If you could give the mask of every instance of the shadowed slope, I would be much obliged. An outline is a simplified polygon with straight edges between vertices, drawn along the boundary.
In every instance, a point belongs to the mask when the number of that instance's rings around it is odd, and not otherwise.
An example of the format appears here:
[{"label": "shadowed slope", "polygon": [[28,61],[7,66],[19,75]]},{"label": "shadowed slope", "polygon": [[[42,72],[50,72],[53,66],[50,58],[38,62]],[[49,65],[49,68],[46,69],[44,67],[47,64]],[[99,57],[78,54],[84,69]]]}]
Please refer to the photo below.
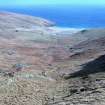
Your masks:
[{"label": "shadowed slope", "polygon": [[80,77],[89,76],[87,75],[92,74],[100,72],[105,72],[105,55],[103,55],[98,58],[84,65],[82,70],[78,71],[74,73],[70,74],[70,76],[66,78],[76,77]]}]

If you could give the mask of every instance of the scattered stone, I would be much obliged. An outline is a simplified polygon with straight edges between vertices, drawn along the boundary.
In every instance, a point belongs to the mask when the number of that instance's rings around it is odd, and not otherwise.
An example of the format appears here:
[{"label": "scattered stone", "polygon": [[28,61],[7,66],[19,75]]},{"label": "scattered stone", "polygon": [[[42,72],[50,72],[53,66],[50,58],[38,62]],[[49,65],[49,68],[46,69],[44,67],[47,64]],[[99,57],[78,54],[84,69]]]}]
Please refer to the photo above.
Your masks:
[{"label": "scattered stone", "polygon": [[18,30],[15,30],[15,32],[18,32]]},{"label": "scattered stone", "polygon": [[70,92],[72,94],[77,93],[79,91],[76,89],[71,89]]},{"label": "scattered stone", "polygon": [[80,89],[80,93],[81,92],[87,91],[87,89],[83,87],[83,88]]},{"label": "scattered stone", "polygon": [[85,29],[80,31],[82,34],[88,31]]},{"label": "scattered stone", "polygon": [[14,72],[18,72],[22,70],[24,66],[23,64],[15,64],[15,66],[14,64],[12,68]]},{"label": "scattered stone", "polygon": [[4,73],[5,78],[6,76],[13,77],[14,77],[14,72],[7,72],[9,73]]}]

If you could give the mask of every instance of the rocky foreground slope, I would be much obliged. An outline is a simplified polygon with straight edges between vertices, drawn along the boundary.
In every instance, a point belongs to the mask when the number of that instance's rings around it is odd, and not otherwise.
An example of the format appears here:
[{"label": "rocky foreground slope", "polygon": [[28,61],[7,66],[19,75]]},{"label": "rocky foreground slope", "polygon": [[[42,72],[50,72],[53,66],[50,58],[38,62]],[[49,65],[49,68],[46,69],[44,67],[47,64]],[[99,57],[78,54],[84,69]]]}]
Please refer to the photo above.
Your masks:
[{"label": "rocky foreground slope", "polygon": [[105,100],[105,72],[104,74],[105,66],[105,29],[65,29],[54,27],[52,22],[46,20],[41,18],[34,17],[12,13],[6,12],[2,12],[0,15],[0,105],[104,105],[105,103],[104,98]]}]

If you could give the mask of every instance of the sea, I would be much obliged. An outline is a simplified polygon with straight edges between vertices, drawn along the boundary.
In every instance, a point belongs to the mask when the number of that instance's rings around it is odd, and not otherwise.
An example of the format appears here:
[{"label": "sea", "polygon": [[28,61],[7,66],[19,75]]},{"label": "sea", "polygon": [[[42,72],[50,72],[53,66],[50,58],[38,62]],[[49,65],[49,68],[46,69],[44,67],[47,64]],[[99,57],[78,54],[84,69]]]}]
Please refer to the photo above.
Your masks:
[{"label": "sea", "polygon": [[39,5],[35,5],[33,6],[18,6],[4,7],[0,7],[0,11],[6,11],[18,13],[30,15],[44,18],[54,22],[56,25],[57,26],[63,27],[78,28],[105,28],[105,6],[94,6],[90,5],[92,6],[87,5],[89,6],[68,5],[43,5],[45,6]]}]

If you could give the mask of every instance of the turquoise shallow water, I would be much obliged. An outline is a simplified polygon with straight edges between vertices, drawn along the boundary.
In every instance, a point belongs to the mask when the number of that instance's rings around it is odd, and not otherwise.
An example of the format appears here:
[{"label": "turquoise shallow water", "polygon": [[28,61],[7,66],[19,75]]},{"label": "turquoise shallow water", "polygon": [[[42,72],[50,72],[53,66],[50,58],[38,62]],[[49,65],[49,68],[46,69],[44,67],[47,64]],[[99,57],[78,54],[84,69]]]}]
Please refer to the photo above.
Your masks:
[{"label": "turquoise shallow water", "polygon": [[92,6],[72,6],[68,5],[66,6],[60,5],[62,6],[32,6],[28,7],[30,6],[24,7],[12,7],[0,8],[1,11],[8,11],[20,13],[26,14],[34,16],[37,16],[48,19],[55,22],[57,26],[65,27],[80,28],[100,28],[105,27],[105,7],[103,6],[104,7]]}]

